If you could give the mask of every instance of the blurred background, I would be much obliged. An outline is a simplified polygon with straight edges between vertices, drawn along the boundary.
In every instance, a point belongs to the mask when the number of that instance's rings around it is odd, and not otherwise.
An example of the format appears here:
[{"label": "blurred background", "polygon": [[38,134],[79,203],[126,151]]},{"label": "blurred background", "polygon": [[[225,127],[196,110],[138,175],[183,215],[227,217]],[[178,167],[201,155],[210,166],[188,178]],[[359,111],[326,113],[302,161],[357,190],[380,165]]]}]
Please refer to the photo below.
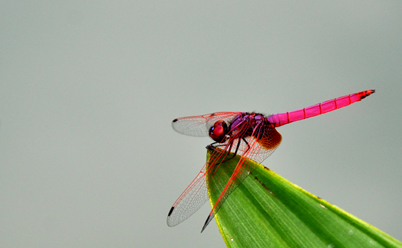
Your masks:
[{"label": "blurred background", "polygon": [[402,241],[401,149],[402,31],[402,1],[339,1],[335,2],[297,1],[111,1],[5,1],[0,4],[0,233],[1,247],[225,247],[214,220],[201,235],[200,230],[210,210],[208,204],[186,221],[174,228],[166,226],[166,216],[172,204],[196,175],[205,162],[206,147],[213,140],[180,135],[171,128],[171,121],[177,117],[223,111],[254,111],[270,114],[294,110],[348,94],[375,88],[376,93],[363,101],[325,115],[279,127],[283,140],[281,147],[263,164],[285,178]]}]

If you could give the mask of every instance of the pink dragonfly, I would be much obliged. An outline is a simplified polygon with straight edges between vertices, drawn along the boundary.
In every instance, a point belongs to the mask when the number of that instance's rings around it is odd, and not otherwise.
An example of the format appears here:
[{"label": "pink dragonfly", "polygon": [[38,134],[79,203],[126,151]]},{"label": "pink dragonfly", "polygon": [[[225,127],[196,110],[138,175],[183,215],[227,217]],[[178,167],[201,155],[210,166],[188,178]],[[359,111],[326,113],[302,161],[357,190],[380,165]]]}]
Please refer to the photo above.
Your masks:
[{"label": "pink dragonfly", "polygon": [[178,118],[173,120],[172,125],[173,129],[178,132],[186,135],[202,137],[203,136],[210,136],[215,142],[206,147],[212,151],[211,158],[203,167],[195,178],[179,197],[173,205],[168,213],[167,222],[168,226],[175,226],[187,219],[201,207],[208,199],[208,195],[206,185],[206,176],[213,174],[222,162],[233,158],[236,153],[242,156],[229,180],[219,196],[208,217],[203,227],[201,232],[205,229],[231,192],[251,173],[254,168],[247,164],[246,158],[251,159],[259,163],[263,161],[274,152],[281,142],[282,136],[277,132],[275,128],[293,122],[305,119],[326,113],[344,107],[361,100],[375,92],[375,90],[367,90],[361,92],[341,97],[291,112],[280,113],[267,116],[258,113],[240,112],[220,112],[203,115]]}]

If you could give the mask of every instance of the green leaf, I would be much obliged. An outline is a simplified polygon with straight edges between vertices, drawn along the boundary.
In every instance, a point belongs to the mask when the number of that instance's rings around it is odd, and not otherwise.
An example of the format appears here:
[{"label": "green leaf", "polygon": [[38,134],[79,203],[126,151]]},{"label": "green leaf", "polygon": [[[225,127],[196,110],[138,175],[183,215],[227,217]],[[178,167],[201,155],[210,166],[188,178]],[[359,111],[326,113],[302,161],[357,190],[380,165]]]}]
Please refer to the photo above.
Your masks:
[{"label": "green leaf", "polygon": [[[261,247],[329,247],[402,247],[402,243],[363,221],[296,186],[267,168],[248,159],[249,166],[256,167],[248,177],[233,191],[219,210],[215,215],[216,221],[227,247],[250,247],[254,248]],[[207,184],[211,206],[213,206],[230,177],[240,157],[236,157],[221,164],[212,176],[207,176]],[[212,155],[208,152],[208,159]]]}]

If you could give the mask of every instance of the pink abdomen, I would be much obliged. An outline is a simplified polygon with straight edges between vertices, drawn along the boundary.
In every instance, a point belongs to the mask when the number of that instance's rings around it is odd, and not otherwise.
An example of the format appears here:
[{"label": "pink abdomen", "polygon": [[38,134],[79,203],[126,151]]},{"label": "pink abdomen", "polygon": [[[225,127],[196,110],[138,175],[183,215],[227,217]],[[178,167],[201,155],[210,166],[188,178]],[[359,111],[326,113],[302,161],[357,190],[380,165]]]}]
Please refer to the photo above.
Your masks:
[{"label": "pink abdomen", "polygon": [[341,97],[321,103],[305,108],[289,112],[284,113],[280,113],[268,116],[267,119],[274,127],[278,127],[292,122],[301,120],[323,114],[349,105],[353,103],[361,100],[375,92],[375,90],[367,90],[361,92]]}]

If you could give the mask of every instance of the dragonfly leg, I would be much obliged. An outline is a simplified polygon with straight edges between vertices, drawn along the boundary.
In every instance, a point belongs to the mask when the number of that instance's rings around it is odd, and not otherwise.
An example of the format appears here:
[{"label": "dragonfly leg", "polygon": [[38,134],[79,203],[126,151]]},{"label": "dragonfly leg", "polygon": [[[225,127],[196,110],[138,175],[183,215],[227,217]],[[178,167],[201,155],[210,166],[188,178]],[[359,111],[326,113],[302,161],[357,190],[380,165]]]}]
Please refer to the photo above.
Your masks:
[{"label": "dragonfly leg", "polygon": [[221,144],[218,142],[214,142],[207,146],[206,149],[210,151],[214,151],[219,147],[224,147],[223,151],[222,152],[223,161],[218,164],[220,164],[229,160],[233,158],[237,153],[239,147],[240,141],[240,139],[236,147],[235,154],[234,154],[228,158],[225,158],[229,155],[233,145],[233,142],[230,143],[229,146],[226,144]]},{"label": "dragonfly leg", "polygon": [[[237,143],[237,145],[234,153],[229,157],[225,159],[222,163],[230,160],[234,158],[237,154],[240,144],[241,140],[239,139]],[[227,154],[229,154],[232,147],[232,144],[234,143],[232,143],[229,148],[227,152],[229,153]],[[248,146],[247,140],[246,143]],[[244,138],[243,139],[245,142]]]},{"label": "dragonfly leg", "polygon": [[242,140],[247,144],[247,150],[243,152],[243,154],[247,153],[250,148],[250,146],[245,138],[243,136]]}]

